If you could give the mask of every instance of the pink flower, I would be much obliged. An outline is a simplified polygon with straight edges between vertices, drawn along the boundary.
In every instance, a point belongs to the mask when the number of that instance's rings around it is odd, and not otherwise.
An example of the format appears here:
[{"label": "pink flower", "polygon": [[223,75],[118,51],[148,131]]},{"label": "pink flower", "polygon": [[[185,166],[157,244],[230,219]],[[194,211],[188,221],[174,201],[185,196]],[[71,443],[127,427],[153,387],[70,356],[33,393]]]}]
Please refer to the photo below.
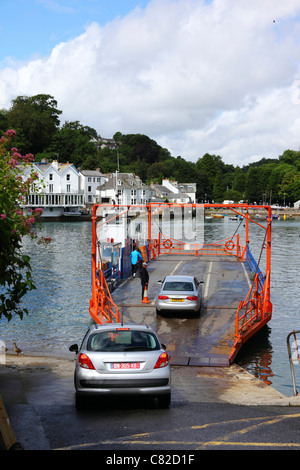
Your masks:
[{"label": "pink flower", "polygon": [[27,153],[24,157],[23,155],[23,162],[25,162],[29,163],[34,161],[34,155],[30,153],[28,155]]},{"label": "pink flower", "polygon": [[9,163],[9,164],[11,168],[15,168],[15,167],[17,164],[17,160],[13,158],[11,158],[8,163]]},{"label": "pink flower", "polygon": [[16,159],[21,159],[22,158],[20,153],[16,151],[14,152],[13,153],[13,157]]},{"label": "pink flower", "polygon": [[5,132],[5,134],[7,137],[11,137],[12,138],[16,136],[16,131],[12,129],[8,130]]},{"label": "pink flower", "polygon": [[6,219],[6,215],[3,213],[2,212],[1,216],[0,216],[2,220],[5,220]]}]

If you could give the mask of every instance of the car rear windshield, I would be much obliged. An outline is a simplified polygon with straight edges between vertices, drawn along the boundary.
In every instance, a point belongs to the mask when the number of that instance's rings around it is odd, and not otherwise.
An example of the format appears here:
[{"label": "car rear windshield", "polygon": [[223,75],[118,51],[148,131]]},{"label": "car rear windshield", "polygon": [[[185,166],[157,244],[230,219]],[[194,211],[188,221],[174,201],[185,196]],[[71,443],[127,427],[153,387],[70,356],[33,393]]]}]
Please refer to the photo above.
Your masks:
[{"label": "car rear windshield", "polygon": [[89,338],[87,344],[87,350],[103,352],[108,351],[112,352],[136,350],[144,351],[147,350],[159,350],[160,346],[156,336],[150,332],[124,329],[125,330],[115,330],[99,332],[92,334]]},{"label": "car rear windshield", "polygon": [[174,291],[193,291],[193,284],[190,282],[182,282],[176,281],[178,282],[172,281],[168,282],[167,280],[164,285],[163,290]]}]

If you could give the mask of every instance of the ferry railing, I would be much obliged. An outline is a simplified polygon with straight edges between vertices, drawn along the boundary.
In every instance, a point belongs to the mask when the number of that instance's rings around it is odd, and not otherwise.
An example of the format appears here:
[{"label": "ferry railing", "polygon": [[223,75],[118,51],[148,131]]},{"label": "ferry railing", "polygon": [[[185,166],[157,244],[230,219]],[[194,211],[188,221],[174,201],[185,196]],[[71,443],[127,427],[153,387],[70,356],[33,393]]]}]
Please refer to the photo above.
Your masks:
[{"label": "ferry railing", "polygon": [[160,254],[177,255],[190,255],[197,256],[210,255],[221,256],[219,255],[228,256],[234,256],[240,260],[245,259],[246,247],[243,247],[240,242],[240,238],[238,234],[232,237],[208,244],[184,242],[171,237],[167,238],[160,234],[159,236],[149,243],[149,250],[151,258],[157,258]]},{"label": "ferry railing", "polygon": [[235,354],[239,346],[248,340],[259,329],[269,321],[272,313],[272,305],[270,301],[270,273],[267,272],[263,285],[259,273],[256,273],[253,283],[244,301],[241,301],[237,310],[235,325],[235,343],[233,349],[232,355]]},{"label": "ferry railing", "polygon": [[[89,312],[94,321],[99,324],[115,322],[120,322],[120,314],[118,306],[113,301],[104,275],[103,264],[101,260],[100,248],[97,240],[96,225],[94,222],[92,235],[93,239],[92,250],[92,297],[90,300],[90,305]],[[93,216],[93,221],[95,221],[97,217]],[[97,259],[97,248],[98,250],[98,262]]]},{"label": "ferry railing", "polygon": [[105,278],[102,269],[99,273],[99,277],[95,281],[94,295],[90,301],[90,314],[97,324],[116,322],[120,322],[120,316],[119,309],[113,301]]}]

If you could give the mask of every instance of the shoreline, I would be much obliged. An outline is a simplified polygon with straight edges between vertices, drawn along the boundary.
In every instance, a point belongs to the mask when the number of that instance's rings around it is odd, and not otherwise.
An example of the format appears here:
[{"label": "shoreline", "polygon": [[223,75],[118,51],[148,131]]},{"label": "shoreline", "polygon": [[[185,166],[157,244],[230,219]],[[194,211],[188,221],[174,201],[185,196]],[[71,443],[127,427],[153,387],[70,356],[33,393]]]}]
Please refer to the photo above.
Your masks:
[{"label": "shoreline", "polygon": [[[67,217],[63,215],[57,216],[43,216],[43,215],[39,218],[40,222],[91,222],[92,220],[93,214],[76,215],[72,215],[71,214]],[[286,216],[287,218],[300,217],[300,210],[295,208],[283,208],[279,207],[277,208],[272,208],[272,215]],[[224,207],[212,207],[208,208],[205,208],[205,215],[211,214],[212,211],[216,211],[222,213],[228,212],[228,208]],[[249,210],[249,214],[264,214],[264,210],[255,210],[252,206]]]},{"label": "shoreline", "polygon": [[[269,405],[274,406],[300,406],[300,396],[286,396],[261,380],[257,378],[237,364],[234,363],[228,367],[182,366],[172,366],[172,398],[175,402],[180,397],[188,401],[211,402],[218,402],[249,406]],[[15,374],[21,375],[22,388],[29,376],[33,381],[38,394],[39,386],[42,394],[44,387],[53,387],[53,379],[59,385],[62,380],[70,396],[74,395],[73,377],[75,366],[74,362],[75,356],[65,357],[50,356],[42,353],[25,352],[18,355],[14,353],[6,353],[4,362],[0,362],[0,376],[6,376],[5,380],[0,381],[0,394],[5,404],[14,403],[14,394],[22,393],[15,388]],[[10,378],[12,378],[12,384],[10,387]]]}]

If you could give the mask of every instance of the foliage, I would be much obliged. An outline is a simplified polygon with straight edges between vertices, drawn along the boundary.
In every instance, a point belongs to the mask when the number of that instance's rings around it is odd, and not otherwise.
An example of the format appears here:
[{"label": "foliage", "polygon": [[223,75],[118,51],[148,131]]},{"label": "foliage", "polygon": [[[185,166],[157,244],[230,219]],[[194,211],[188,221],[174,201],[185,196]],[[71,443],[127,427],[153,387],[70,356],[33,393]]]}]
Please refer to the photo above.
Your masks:
[{"label": "foliage", "polygon": [[[28,311],[20,306],[21,300],[26,293],[35,288],[32,278],[31,272],[30,259],[27,255],[22,253],[22,237],[29,235],[36,238],[38,227],[37,221],[43,211],[39,208],[25,215],[19,205],[32,184],[38,180],[38,175],[30,170],[30,164],[34,158],[32,154],[21,155],[15,147],[10,148],[12,139],[16,136],[15,130],[8,130],[0,140],[0,287],[0,318],[4,315],[9,321],[14,313],[22,317]],[[20,175],[20,168],[29,170]]]},{"label": "foliage", "polygon": [[35,154],[41,152],[51,144],[52,140],[58,131],[60,122],[59,115],[63,112],[58,110],[56,100],[50,95],[39,94],[32,97],[28,97],[20,96],[13,100],[11,109],[8,112],[6,117],[7,121],[7,126],[17,130],[18,136],[15,142],[20,152],[31,152]]},{"label": "foliage", "polygon": [[67,121],[53,138],[50,149],[54,155],[58,156],[59,162],[65,162],[70,161],[77,167],[81,167],[86,158],[96,156],[97,152],[95,145],[91,142],[91,138],[93,135],[93,131],[88,127],[82,126],[78,121],[70,122]]}]

